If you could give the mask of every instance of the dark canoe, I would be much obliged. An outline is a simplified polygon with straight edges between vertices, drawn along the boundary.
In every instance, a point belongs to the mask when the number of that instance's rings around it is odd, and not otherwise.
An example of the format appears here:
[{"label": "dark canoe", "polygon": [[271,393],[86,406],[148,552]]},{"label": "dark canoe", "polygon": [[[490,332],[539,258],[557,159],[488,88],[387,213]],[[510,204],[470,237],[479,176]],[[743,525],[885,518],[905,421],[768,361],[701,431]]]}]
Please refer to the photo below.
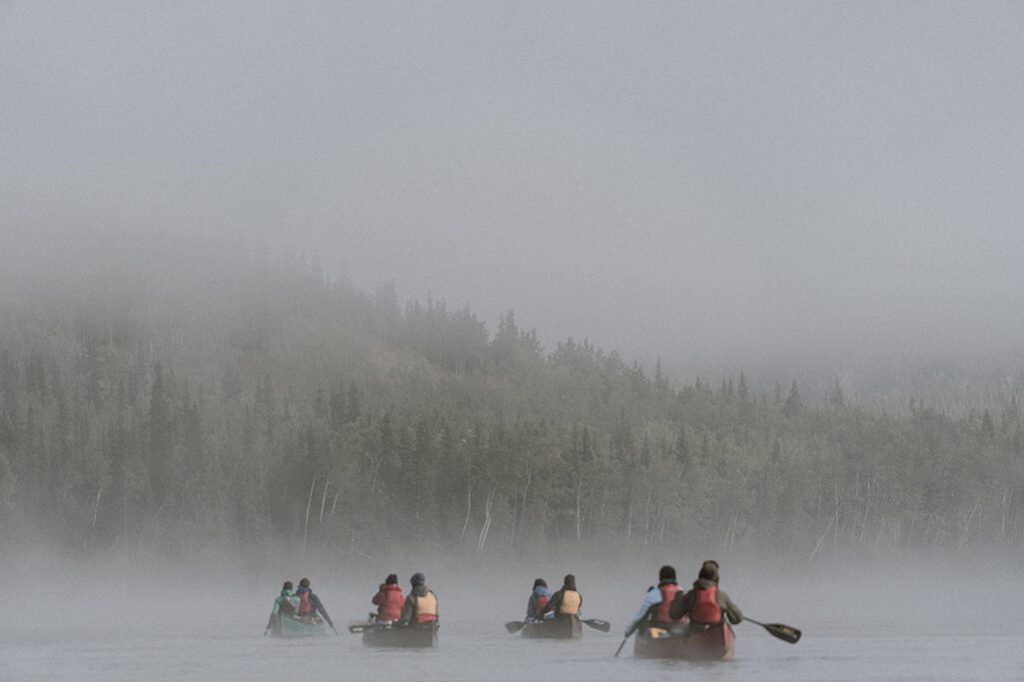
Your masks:
[{"label": "dark canoe", "polygon": [[634,646],[634,656],[642,658],[669,658],[691,660],[730,660],[734,657],[735,635],[733,629],[728,623],[701,626],[691,624],[678,627],[678,631],[670,633],[662,630],[663,636],[652,637],[649,630],[638,631]]},{"label": "dark canoe", "polygon": [[524,638],[576,639],[582,637],[582,625],[578,616],[560,616],[552,619],[526,623],[521,632]]},{"label": "dark canoe", "polygon": [[322,621],[311,622],[307,622],[297,617],[280,613],[277,619],[271,630],[271,635],[282,637],[321,636],[333,634],[327,623]]},{"label": "dark canoe", "polygon": [[374,624],[363,631],[363,646],[384,647],[423,648],[436,646],[438,642],[438,633],[439,623],[433,622],[420,624],[416,623],[404,626],[395,624],[391,625]]}]

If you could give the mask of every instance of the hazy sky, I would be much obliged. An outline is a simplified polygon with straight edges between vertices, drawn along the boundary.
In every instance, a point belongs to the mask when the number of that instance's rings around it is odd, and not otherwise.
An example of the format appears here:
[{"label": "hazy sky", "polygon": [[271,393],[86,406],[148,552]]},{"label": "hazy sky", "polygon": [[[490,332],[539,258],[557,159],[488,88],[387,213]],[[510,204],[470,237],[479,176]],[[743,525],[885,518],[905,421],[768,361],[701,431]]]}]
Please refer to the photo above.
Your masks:
[{"label": "hazy sky", "polygon": [[224,232],[318,253],[326,265],[344,263],[358,284],[368,288],[393,279],[403,299],[431,294],[457,308],[468,302],[494,329],[498,313],[510,308],[548,342],[571,335],[635,356],[728,358],[803,352],[810,343],[837,351],[916,346],[960,353],[1019,344],[1024,318],[1024,4],[999,2],[421,3],[0,3],[0,227],[9,243],[45,225],[82,236],[102,225],[176,233]]}]

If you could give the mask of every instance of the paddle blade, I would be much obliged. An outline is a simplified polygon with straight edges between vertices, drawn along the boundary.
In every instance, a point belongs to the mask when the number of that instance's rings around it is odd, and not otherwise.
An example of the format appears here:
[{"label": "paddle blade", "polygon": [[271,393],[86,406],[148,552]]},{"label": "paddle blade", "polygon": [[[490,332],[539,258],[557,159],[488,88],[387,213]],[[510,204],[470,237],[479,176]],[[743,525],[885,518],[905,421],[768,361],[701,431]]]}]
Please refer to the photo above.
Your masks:
[{"label": "paddle blade", "polygon": [[599,619],[588,619],[581,621],[585,624],[593,628],[603,632],[610,632],[611,624],[607,621]]},{"label": "paddle blade", "polygon": [[522,621],[511,621],[504,624],[509,633],[515,633],[519,631],[524,627],[525,627],[526,623]]},{"label": "paddle blade", "polygon": [[800,630],[787,625],[776,623],[761,624],[772,636],[789,643],[794,644],[800,640],[802,633]]}]

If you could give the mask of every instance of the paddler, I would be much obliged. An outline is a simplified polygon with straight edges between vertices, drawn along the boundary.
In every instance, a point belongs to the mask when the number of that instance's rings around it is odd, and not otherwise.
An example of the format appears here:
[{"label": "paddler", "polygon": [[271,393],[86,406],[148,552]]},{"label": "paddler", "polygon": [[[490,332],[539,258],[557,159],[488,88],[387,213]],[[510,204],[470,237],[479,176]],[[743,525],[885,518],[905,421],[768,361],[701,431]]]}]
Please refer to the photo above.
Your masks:
[{"label": "paddler", "polygon": [[532,590],[528,602],[525,622],[534,622],[540,619],[544,608],[550,600],[552,594],[547,585],[546,581],[542,578],[538,578],[534,581]]},{"label": "paddler", "polygon": [[723,613],[732,624],[737,624],[743,620],[742,613],[725,592],[718,589],[719,575],[719,566],[716,560],[707,560],[702,564],[697,581],[693,582],[693,589],[685,594],[678,592],[669,609],[670,616],[674,619],[679,619],[685,616],[689,616],[691,623],[697,625],[716,624],[722,622]]},{"label": "paddler", "polygon": [[372,603],[378,607],[376,618],[377,623],[389,624],[398,621],[401,617],[405,600],[396,574],[389,574],[384,582],[379,587],[379,591],[372,597]]},{"label": "paddler", "polygon": [[670,565],[663,565],[659,571],[659,581],[657,585],[648,588],[641,606],[625,628],[625,637],[630,636],[634,630],[642,625],[651,628],[669,629],[679,620],[670,616],[670,607],[677,594],[682,594],[677,582],[676,570]]},{"label": "paddler", "polygon": [[299,599],[299,604],[298,615],[306,622],[311,623],[316,621],[318,613],[329,625],[333,630],[334,626],[321,601],[312,591],[310,585],[310,581],[307,577],[300,580],[300,587],[296,591],[296,595]]},{"label": "paddler", "polygon": [[437,597],[426,585],[424,573],[418,572],[411,577],[410,581],[412,588],[403,605],[401,620],[402,624],[407,625],[414,623],[430,623],[438,620]]}]

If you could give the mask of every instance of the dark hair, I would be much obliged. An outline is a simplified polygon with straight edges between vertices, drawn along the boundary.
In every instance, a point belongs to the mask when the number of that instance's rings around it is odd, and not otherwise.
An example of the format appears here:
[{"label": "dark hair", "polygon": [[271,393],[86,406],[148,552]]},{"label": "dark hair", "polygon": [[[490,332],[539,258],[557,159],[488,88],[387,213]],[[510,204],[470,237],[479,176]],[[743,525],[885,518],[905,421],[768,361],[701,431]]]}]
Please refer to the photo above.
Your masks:
[{"label": "dark hair", "polygon": [[396,574],[389,574],[385,580],[385,584],[396,584],[398,583],[398,579]]},{"label": "dark hair", "polygon": [[534,582],[533,587],[535,590],[538,586],[542,586],[547,587],[547,584],[545,580],[541,578],[537,578]]},{"label": "dark hair", "polygon": [[717,583],[719,579],[719,566],[716,560],[708,560],[703,562],[702,566],[699,573],[699,578],[708,580]]},{"label": "dark hair", "polygon": [[292,590],[293,588],[293,583],[290,581],[285,581],[282,588],[282,592],[286,590]]},{"label": "dark hair", "polygon": [[307,587],[307,589],[310,585],[310,582],[308,578],[302,578],[300,581],[300,586],[303,587]]},{"label": "dark hair", "polygon": [[675,569],[670,565],[663,565],[659,571],[659,581],[675,581],[677,577]]}]

